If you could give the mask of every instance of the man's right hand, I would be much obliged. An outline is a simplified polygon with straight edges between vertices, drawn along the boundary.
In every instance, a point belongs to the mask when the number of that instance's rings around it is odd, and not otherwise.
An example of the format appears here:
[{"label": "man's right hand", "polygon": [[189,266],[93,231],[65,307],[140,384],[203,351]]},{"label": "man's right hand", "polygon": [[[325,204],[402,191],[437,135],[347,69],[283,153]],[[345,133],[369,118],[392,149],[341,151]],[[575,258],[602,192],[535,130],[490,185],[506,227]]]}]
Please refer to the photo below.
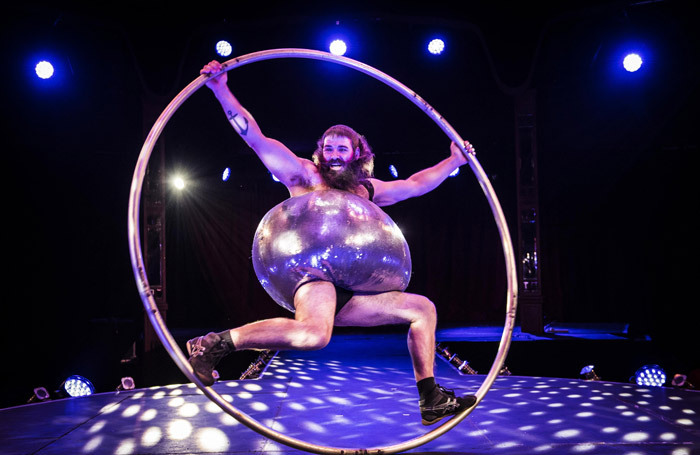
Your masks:
[{"label": "man's right hand", "polygon": [[[219,75],[214,77],[210,77],[206,83],[206,86],[215,92],[227,86],[227,72],[224,72]],[[219,61],[213,60],[207,64],[200,70],[200,74],[209,75],[218,74],[223,70],[223,66]]]}]

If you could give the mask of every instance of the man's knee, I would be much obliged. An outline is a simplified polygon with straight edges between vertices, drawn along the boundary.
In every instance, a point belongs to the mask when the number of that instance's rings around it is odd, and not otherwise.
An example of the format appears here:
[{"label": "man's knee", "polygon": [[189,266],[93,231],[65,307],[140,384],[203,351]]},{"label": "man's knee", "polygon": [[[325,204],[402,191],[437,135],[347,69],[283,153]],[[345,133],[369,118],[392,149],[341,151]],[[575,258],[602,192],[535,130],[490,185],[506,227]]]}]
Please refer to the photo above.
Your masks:
[{"label": "man's knee", "polygon": [[293,335],[293,343],[296,348],[300,350],[317,350],[326,347],[330,341],[332,333],[332,327],[330,328],[313,325],[302,325]]},{"label": "man's knee", "polygon": [[411,306],[417,314],[420,319],[431,321],[436,321],[437,317],[437,312],[436,308],[434,304],[431,300],[424,296],[418,295],[413,295],[412,298]]}]

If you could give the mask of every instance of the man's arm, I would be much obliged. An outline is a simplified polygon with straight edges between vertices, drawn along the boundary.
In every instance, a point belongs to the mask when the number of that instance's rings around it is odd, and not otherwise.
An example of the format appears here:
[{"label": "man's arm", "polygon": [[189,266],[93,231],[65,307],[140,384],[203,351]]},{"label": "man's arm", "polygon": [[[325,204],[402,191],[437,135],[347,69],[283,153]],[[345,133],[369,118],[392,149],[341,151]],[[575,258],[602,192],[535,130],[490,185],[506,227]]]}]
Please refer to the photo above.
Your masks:
[{"label": "man's arm", "polygon": [[[305,179],[308,167],[303,159],[298,157],[282,143],[274,139],[265,136],[252,116],[240,103],[231,92],[227,84],[227,73],[223,72],[218,76],[210,78],[206,84],[212,91],[222,107],[230,123],[243,140],[252,148],[270,172],[288,187],[292,186]],[[216,61],[212,61],[203,67],[199,74],[212,75],[223,71],[223,65]]]},{"label": "man's arm", "polygon": [[[467,162],[467,159],[461,149],[453,142],[450,147],[451,152],[450,156],[431,167],[420,171],[416,173],[404,180],[384,181],[372,179],[375,192],[373,200],[378,206],[386,206],[391,205],[409,198],[420,196],[431,191],[441,184],[454,170]],[[465,148],[468,153],[474,153],[474,150],[470,143],[465,142]]]}]

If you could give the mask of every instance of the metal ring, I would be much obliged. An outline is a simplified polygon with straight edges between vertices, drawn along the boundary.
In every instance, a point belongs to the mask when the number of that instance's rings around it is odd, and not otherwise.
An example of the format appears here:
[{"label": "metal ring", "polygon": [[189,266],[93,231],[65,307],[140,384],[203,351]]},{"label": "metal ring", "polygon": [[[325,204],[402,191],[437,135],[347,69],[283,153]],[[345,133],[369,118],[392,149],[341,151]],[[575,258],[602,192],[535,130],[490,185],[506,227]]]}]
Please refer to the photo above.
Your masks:
[{"label": "metal ring", "polygon": [[315,50],[290,48],[260,51],[234,58],[225,62],[223,72],[248,64],[271,59],[296,58],[319,60],[335,63],[360,71],[386,84],[409,99],[434,120],[450,139],[461,147],[488,200],[498,228],[504,253],[507,275],[506,319],[497,354],[490,370],[476,393],[477,401],[473,407],[465,410],[436,428],[416,438],[385,447],[348,449],[321,446],[286,436],[263,425],[234,407],[213,389],[203,385],[195,375],[188,361],[169,331],[157,307],[146,276],[139,234],[139,209],[141,192],[148,162],[155,144],[166,124],[182,103],[205,83],[209,76],[201,75],[182,90],[168,105],[154,124],[141,150],[135,169],[131,185],[128,212],[128,232],[131,261],[139,293],[151,323],[160,340],[178,367],[208,398],[241,423],[260,434],[280,443],[296,449],[319,454],[386,454],[403,452],[422,445],[442,435],[457,425],[478,405],[490,388],[501,370],[510,345],[515,319],[517,300],[517,274],[511,238],[502,209],[489,180],[474,154],[465,149],[464,141],[442,116],[417,94],[390,76],[370,66],[355,60]]}]

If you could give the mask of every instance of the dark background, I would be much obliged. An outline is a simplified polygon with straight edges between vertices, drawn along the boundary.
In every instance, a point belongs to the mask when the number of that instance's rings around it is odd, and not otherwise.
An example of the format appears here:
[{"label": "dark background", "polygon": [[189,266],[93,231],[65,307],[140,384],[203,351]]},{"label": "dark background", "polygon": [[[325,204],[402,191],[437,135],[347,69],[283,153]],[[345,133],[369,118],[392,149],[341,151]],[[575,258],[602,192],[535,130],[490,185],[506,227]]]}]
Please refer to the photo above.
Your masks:
[{"label": "dark background", "polygon": [[[668,351],[683,352],[683,367],[697,368],[696,299],[697,261],[694,223],[698,92],[698,38],[689,1],[572,2],[544,7],[521,2],[490,2],[486,5],[403,2],[342,5],[267,1],[259,10],[233,2],[181,8],[165,2],[112,6],[30,3],[6,7],[2,21],[5,268],[2,326],[3,368],[1,407],[24,403],[37,385],[53,389],[70,373],[90,376],[100,392],[112,390],[126,372],[139,378],[138,372],[150,367],[138,356],[143,337],[143,309],[131,269],[127,240],[127,204],[134,167],[147,133],[168,102],[195,77],[203,64],[216,57],[212,46],[221,36],[233,42],[234,56],[271,48],[327,49],[329,33],[343,29],[352,43],[347,55],[384,71],[420,94],[466,139],[471,140],[503,206],[512,234],[516,236],[515,132],[514,103],[526,90],[536,89],[542,271],[545,323],[629,323],[631,336],[650,336]],[[193,183],[188,193],[167,196],[167,322],[174,334],[219,329],[286,313],[272,302],[256,281],[249,258],[252,236],[260,217],[288,195],[231,129],[213,96],[203,87],[178,110],[161,137],[168,173],[185,172]],[[450,141],[435,124],[402,96],[365,75],[337,65],[307,60],[272,60],[230,71],[228,84],[269,136],[279,139],[301,156],[309,157],[318,136],[331,124],[348,123],[367,137],[376,154],[376,177],[389,180],[388,164],[395,164],[403,178],[447,156]],[[429,296],[438,306],[441,325],[503,324],[505,297],[505,268],[493,216],[473,174],[466,168],[429,195],[385,209],[404,231],[412,251],[414,274],[409,290]],[[33,77],[33,65],[45,54],[57,60],[57,77],[45,82]],[[625,73],[619,63],[627,49],[638,49],[646,63],[637,73]],[[436,58],[425,53],[425,41],[435,33],[447,40],[446,54]],[[135,345],[138,358],[129,364],[120,363]],[[223,183],[220,176],[224,166],[232,167],[233,178]]]}]

